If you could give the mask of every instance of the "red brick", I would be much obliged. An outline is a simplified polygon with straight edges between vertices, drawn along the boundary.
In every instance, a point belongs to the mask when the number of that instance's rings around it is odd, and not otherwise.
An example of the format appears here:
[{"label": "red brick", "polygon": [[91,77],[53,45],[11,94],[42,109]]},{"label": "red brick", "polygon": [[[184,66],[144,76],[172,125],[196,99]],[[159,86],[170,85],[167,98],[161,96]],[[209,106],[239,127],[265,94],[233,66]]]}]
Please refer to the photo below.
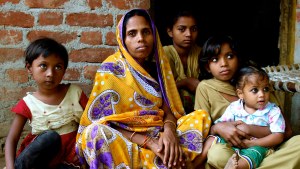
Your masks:
[{"label": "red brick", "polygon": [[101,45],[102,43],[102,33],[100,32],[82,32],[81,39],[80,37],[80,42],[91,45]]},{"label": "red brick", "polygon": [[100,63],[110,55],[114,53],[115,51],[114,49],[110,48],[83,48],[85,49],[75,50],[71,51],[70,54],[70,60],[74,62],[85,62],[96,63]]},{"label": "red brick", "polygon": [[33,27],[34,23],[34,17],[29,14],[27,14],[23,12],[16,12],[11,11],[7,12],[1,12],[0,15],[0,25],[14,26],[27,28],[32,27]]},{"label": "red brick", "polygon": [[10,88],[2,87],[0,89],[0,101],[17,101],[24,97],[26,94],[26,92],[33,91],[35,91],[35,88],[31,86],[26,86],[28,87],[14,87]]},{"label": "red brick", "polygon": [[66,71],[66,72],[64,76],[63,80],[67,80],[72,81],[78,80],[80,79],[81,69],[79,68],[68,68]]},{"label": "red brick", "polygon": [[62,6],[67,2],[69,2],[69,0],[25,0],[25,5],[26,5],[31,8],[63,8]]},{"label": "red brick", "polygon": [[73,13],[66,16],[66,22],[68,25],[75,26],[85,26],[96,27],[100,27],[113,26],[113,16],[109,14],[110,15],[100,15],[93,13]]},{"label": "red brick", "polygon": [[22,42],[23,38],[22,37],[22,33],[21,31],[11,30],[0,30],[0,44],[5,45],[16,45]]},{"label": "red brick", "polygon": [[61,43],[65,44],[71,41],[72,41],[77,38],[77,34],[75,33],[70,32],[66,31],[57,32],[45,31],[30,31],[27,35],[28,40],[31,41],[32,41],[38,38],[43,37],[49,37],[54,39]]},{"label": "red brick", "polygon": [[84,78],[92,80],[94,80],[95,76],[96,73],[98,68],[99,68],[100,65],[99,63],[99,66],[88,66],[84,67]]},{"label": "red brick", "polygon": [[108,32],[106,35],[106,44],[112,46],[117,46],[118,44],[116,38],[116,36],[114,32]]},{"label": "red brick", "polygon": [[102,0],[87,0],[88,4],[92,10],[93,10],[98,7],[98,8],[102,7]]},{"label": "red brick", "polygon": [[[0,63],[9,62],[15,61],[23,57],[24,55],[24,50],[20,49],[10,48],[0,48]],[[25,65],[24,66],[25,68]]]},{"label": "red brick", "polygon": [[28,78],[29,76],[27,71],[24,67],[24,69],[8,69],[6,72],[6,73],[8,77],[11,81],[19,83],[23,83],[28,82]]},{"label": "red brick", "polygon": [[63,20],[63,15],[62,13],[54,12],[44,12],[39,15],[38,23],[41,25],[58,25],[62,24]]},{"label": "red brick", "polygon": [[150,7],[150,0],[107,0],[107,4],[108,3],[110,7],[115,7],[119,9],[125,10],[134,8],[138,8],[149,9]]},{"label": "red brick", "polygon": [[2,5],[6,3],[18,4],[20,0],[0,0],[0,5]]}]

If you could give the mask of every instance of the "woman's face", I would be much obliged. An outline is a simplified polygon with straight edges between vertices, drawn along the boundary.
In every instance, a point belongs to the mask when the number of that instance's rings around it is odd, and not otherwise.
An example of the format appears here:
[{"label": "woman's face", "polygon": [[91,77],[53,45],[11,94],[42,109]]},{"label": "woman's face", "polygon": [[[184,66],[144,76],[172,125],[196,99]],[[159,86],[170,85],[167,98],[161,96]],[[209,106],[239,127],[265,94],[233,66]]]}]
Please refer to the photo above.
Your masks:
[{"label": "woman's face", "polygon": [[154,42],[154,40],[150,23],[148,23],[146,19],[142,16],[135,15],[128,20],[126,27],[125,40],[125,44],[128,51],[132,57],[140,63],[143,63],[148,56],[150,55],[153,50]]}]

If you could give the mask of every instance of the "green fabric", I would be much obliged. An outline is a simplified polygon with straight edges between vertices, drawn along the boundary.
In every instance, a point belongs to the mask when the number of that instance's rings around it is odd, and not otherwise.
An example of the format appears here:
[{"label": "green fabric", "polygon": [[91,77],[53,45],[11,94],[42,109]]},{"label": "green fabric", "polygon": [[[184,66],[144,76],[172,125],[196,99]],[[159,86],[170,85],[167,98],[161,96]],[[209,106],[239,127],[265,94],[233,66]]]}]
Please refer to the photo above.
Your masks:
[{"label": "green fabric", "polygon": [[230,102],[223,97],[220,93],[220,92],[231,95],[236,96],[235,89],[233,86],[228,83],[220,81],[216,79],[211,79],[207,80],[202,80],[198,85],[196,91],[195,101],[195,105],[194,110],[202,109],[206,111],[211,114],[212,121],[214,121],[220,117],[224,112],[227,107],[230,103]]},{"label": "green fabric", "polygon": [[[277,148],[274,153],[271,154],[266,156],[258,168],[259,169],[298,169],[300,166],[300,155],[299,157],[300,149],[300,135],[298,135],[293,137],[286,141]],[[205,168],[208,169],[224,169],[225,166],[228,160],[232,155],[234,151],[231,147],[226,144],[215,144],[210,147],[207,157],[208,157],[209,161],[206,162]]]},{"label": "green fabric", "polygon": [[[199,66],[198,59],[201,49],[199,46],[195,45],[191,48],[187,61],[187,69],[185,70],[180,58],[180,57],[177,52],[173,45],[168,45],[170,46],[165,46],[163,47],[165,54],[168,58],[174,78],[176,82],[185,79],[189,77],[196,78],[198,78],[199,74]],[[186,113],[193,112],[194,108],[195,94],[183,89],[180,89],[179,91],[182,102]]]},{"label": "green fabric", "polygon": [[[236,147],[232,147],[232,149],[236,152],[238,152],[238,154],[241,158],[241,156],[245,156],[251,159],[251,162],[254,168],[255,168],[259,167],[264,158],[267,154],[269,150],[269,149],[264,147],[258,146],[248,147],[250,148],[241,149]],[[218,137],[220,138],[220,143],[223,144],[227,144],[226,140],[222,138]],[[246,159],[248,162],[248,163],[250,162]],[[249,165],[250,167],[250,164]]]}]

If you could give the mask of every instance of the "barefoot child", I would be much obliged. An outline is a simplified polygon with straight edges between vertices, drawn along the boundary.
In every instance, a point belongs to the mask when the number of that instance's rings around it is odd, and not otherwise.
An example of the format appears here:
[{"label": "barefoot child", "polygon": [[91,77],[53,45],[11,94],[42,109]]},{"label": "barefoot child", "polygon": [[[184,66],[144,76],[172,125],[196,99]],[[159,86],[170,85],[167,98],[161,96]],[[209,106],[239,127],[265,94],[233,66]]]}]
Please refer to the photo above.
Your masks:
[{"label": "barefoot child", "polygon": [[[268,74],[262,69],[251,66],[247,66],[238,71],[236,85],[236,90],[239,100],[232,102],[221,117],[215,121],[215,123],[226,122],[231,122],[238,121],[240,124],[245,123],[249,125],[266,126],[270,128],[271,134],[264,137],[247,139],[247,138],[241,139],[245,146],[240,148],[232,147],[237,153],[232,156],[225,167],[225,169],[237,168],[240,169],[257,168],[272,147],[276,146],[282,142],[284,138],[285,122],[280,110],[280,108],[273,103],[269,102],[270,92],[270,87]],[[223,138],[216,136],[218,139],[217,143],[228,143]],[[243,131],[246,130],[238,124],[237,128]]]},{"label": "barefoot child", "polygon": [[[8,135],[5,146],[5,150],[6,168],[57,168],[67,164],[69,168],[75,168],[75,166],[80,164],[75,152],[75,142],[80,118],[87,102],[87,97],[77,85],[71,84],[61,84],[64,75],[68,65],[68,53],[64,46],[52,39],[48,38],[42,38],[36,40],[29,45],[25,52],[25,62],[28,72],[36,82],[37,90],[34,92],[28,92],[26,96],[18,102],[16,106],[12,108],[12,112],[14,112],[15,116]],[[20,149],[16,156],[16,150],[19,139],[25,124],[29,119],[32,131],[22,142]]]},{"label": "barefoot child", "polygon": [[[242,65],[242,58],[239,54],[238,49],[232,38],[228,36],[213,36],[206,41],[202,49],[200,59],[200,79],[201,81],[197,87],[195,99],[195,110],[202,109],[210,113],[211,118],[213,122],[220,118],[230,103],[239,99],[236,92],[235,86],[232,82],[236,73]],[[291,137],[292,132],[290,124],[287,118],[285,118],[286,129],[284,133],[285,137],[285,141],[276,148],[275,152],[265,157],[259,167],[261,169],[268,169],[297,168],[300,164],[300,158],[299,156],[300,146],[299,142],[300,136]],[[266,127],[251,125],[237,121],[229,122],[214,123],[210,130],[210,134],[219,136],[226,140],[226,142],[236,147],[246,147],[243,139],[252,137],[259,138],[267,136],[271,134],[269,127]],[[205,143],[203,152],[207,153],[207,162],[205,166],[206,169],[210,169],[214,168],[219,169],[224,169],[229,160],[235,152],[231,147],[226,144],[211,144],[208,139]],[[276,98],[273,93],[270,93],[270,102],[277,103]],[[206,144],[210,145],[212,146],[206,146]]]}]

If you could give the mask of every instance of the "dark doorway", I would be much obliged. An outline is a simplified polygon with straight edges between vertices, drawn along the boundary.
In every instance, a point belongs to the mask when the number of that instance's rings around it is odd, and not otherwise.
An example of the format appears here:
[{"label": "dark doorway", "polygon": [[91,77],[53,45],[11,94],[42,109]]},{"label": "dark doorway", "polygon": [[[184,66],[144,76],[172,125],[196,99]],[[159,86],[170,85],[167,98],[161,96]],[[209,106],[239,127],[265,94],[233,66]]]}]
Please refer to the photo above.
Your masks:
[{"label": "dark doorway", "polygon": [[169,14],[181,8],[192,10],[195,12],[198,18],[200,27],[200,33],[198,42],[201,46],[209,36],[216,34],[227,34],[233,37],[238,43],[241,50],[240,54],[245,58],[250,59],[262,66],[267,66],[278,65],[279,61],[279,50],[278,46],[280,22],[279,23],[280,11],[280,0],[253,0],[249,1],[237,0],[151,0],[151,5],[150,12],[156,23],[163,46],[171,43],[170,39],[166,33],[166,19],[168,18]]}]

